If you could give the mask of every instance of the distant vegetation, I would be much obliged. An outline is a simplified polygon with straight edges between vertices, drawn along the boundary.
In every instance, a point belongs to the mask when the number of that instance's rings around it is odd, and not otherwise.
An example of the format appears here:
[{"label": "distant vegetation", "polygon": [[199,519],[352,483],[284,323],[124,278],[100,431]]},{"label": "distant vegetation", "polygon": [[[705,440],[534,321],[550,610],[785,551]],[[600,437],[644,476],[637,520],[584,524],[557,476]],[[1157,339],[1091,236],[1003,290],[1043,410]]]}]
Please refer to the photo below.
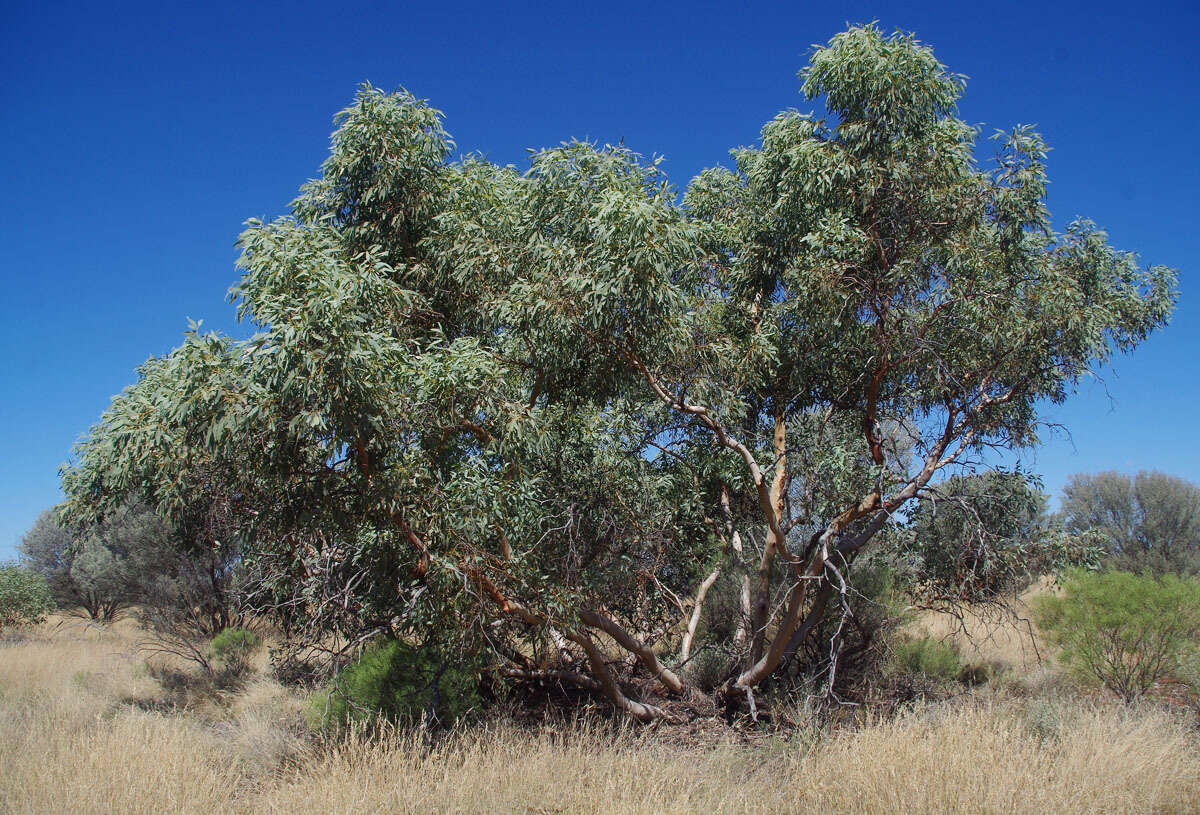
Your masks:
[{"label": "distant vegetation", "polygon": [[1072,565],[1097,565],[1103,553],[1098,539],[1089,527],[1065,530],[1047,512],[1047,499],[1034,479],[1021,472],[985,471],[977,474],[953,476],[929,488],[919,499],[908,524],[898,528],[896,553],[911,589],[928,603],[952,606],[957,603],[993,601],[1019,590],[1040,574],[1049,574]]},{"label": "distant vegetation", "polygon": [[1065,527],[1070,532],[1095,534],[1103,544],[1109,561],[1115,568],[1138,572],[1148,569],[1156,574],[1200,572],[1200,487],[1181,478],[1157,472],[1140,472],[1134,478],[1113,471],[1090,475],[1075,475],[1064,489],[1063,510]]},{"label": "distant vegetation", "polygon": [[19,547],[22,562],[45,578],[58,604],[67,608],[78,608],[93,620],[110,623],[124,609],[147,598],[155,589],[155,582],[169,573],[177,551],[168,529],[153,511],[142,505],[121,506],[102,522],[76,533],[64,527],[53,510],[45,511],[24,536]]}]

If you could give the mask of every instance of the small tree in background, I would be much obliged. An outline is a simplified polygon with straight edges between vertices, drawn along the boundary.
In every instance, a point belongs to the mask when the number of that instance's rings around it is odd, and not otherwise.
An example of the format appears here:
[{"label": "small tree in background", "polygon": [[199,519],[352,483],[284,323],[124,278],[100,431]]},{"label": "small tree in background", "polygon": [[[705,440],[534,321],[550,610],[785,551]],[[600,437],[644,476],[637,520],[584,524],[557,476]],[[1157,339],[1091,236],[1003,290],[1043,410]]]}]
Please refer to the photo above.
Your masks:
[{"label": "small tree in background", "polygon": [[12,564],[0,565],[0,629],[17,626],[35,625],[43,621],[48,613],[55,608],[49,585],[42,576],[28,569]]},{"label": "small tree in background", "polygon": [[62,524],[55,510],[44,511],[23,538],[19,548],[23,563],[45,579],[57,603],[64,607],[78,607],[93,620],[110,623],[124,609],[145,599],[155,582],[175,569],[179,550],[171,530],[146,505],[135,503],[121,506],[101,521],[73,531]]},{"label": "small tree in background", "polygon": [[1094,573],[1080,570],[1074,572],[1064,581],[1062,595],[1042,595],[1035,599],[1034,611],[1037,624],[1062,651],[1060,657],[1071,672],[1082,679],[1097,680],[1128,702],[1135,700],[1174,670],[1179,654],[1200,635],[1200,583],[1170,573],[1158,578],[1117,571]]},{"label": "small tree in background", "polygon": [[1113,471],[1074,475],[1064,488],[1063,511],[1065,527],[1070,532],[1081,533],[1093,530],[1101,536],[1110,560],[1115,568],[1138,572],[1148,568],[1157,575],[1168,572],[1193,573],[1200,571],[1200,487],[1181,478],[1154,471],[1143,471],[1132,477]]},{"label": "small tree in background", "polygon": [[79,600],[70,578],[70,571],[74,556],[73,550],[74,536],[60,521],[56,512],[51,508],[40,514],[32,527],[24,534],[18,547],[21,565],[42,576],[47,583],[58,605],[69,606],[78,604]]}]

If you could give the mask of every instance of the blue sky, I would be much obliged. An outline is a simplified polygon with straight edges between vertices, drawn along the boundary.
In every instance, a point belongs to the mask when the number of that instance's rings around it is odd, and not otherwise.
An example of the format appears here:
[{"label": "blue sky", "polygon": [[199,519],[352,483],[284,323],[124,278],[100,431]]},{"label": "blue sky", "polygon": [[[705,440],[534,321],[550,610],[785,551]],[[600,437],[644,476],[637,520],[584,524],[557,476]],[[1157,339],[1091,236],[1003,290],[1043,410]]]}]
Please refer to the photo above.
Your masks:
[{"label": "blue sky", "polygon": [[1172,325],[1067,404],[1046,414],[1071,430],[1024,459],[1056,493],[1070,472],[1156,468],[1200,481],[1195,420],[1200,320],[1192,281],[1200,280],[1200,229],[1196,225],[1200,167],[1194,147],[1200,127],[1200,51],[1193,42],[1200,14],[1195,2],[1090,3],[761,3],[440,4],[367,3],[341,7],[329,4],[22,3],[0,0],[0,149],[5,157],[0,215],[4,295],[0,307],[0,558],[8,557],[39,511],[59,500],[57,470],[73,444],[146,358],[177,345],[189,317],[242,336],[224,294],[235,278],[233,243],[246,217],[278,216],[325,156],[333,113],[345,106],[362,80],[390,89],[402,85],[441,108],[460,149],[523,166],[527,149],[587,136],[666,156],[665,169],[680,187],[701,168],[726,161],[729,148],[754,142],[761,124],[781,108],[804,107],[795,76],[811,49],[851,23],[878,20],[885,29],[913,30],[953,70],[969,76],[960,115],[988,131],[1034,122],[1050,142],[1051,209],[1059,226],[1084,214],[1108,229],[1114,244],[1181,270],[1181,301]]}]

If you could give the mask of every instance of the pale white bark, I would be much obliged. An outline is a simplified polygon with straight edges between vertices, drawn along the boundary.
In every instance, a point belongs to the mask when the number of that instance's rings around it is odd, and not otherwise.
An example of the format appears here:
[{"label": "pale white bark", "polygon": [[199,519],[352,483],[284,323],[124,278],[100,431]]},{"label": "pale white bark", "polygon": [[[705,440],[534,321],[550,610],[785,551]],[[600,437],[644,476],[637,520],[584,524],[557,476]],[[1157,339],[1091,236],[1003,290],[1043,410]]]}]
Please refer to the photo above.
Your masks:
[{"label": "pale white bark", "polygon": [[700,585],[682,642],[680,653],[680,660],[687,661],[690,657],[691,649],[695,634],[702,615],[703,607],[708,592],[719,576],[720,570],[715,568]]},{"label": "pale white bark", "polygon": [[739,575],[739,616],[734,635],[734,644],[739,648],[744,645],[749,636],[749,628],[751,624],[751,599],[749,574],[744,571],[742,538],[739,531],[735,528],[730,501],[729,487],[722,482],[721,487],[720,501],[732,552],[732,559],[737,564],[736,571]]},{"label": "pale white bark", "polygon": [[544,680],[559,682],[569,682],[594,692],[603,692],[603,688],[600,682],[592,678],[582,674],[570,671],[554,670],[534,670],[511,667],[505,667],[500,669],[503,675],[515,678],[535,681]]},{"label": "pale white bark", "polygon": [[548,635],[558,654],[559,661],[567,666],[574,662],[574,658],[569,649],[568,641],[558,629],[553,626],[548,626]]}]

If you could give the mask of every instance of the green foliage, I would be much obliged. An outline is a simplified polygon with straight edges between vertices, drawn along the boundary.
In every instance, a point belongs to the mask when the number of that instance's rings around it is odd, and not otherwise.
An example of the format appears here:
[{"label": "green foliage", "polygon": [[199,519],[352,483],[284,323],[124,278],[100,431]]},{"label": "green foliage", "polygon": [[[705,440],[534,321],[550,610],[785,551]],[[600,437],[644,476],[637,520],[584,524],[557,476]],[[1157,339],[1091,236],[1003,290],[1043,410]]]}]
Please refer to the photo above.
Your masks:
[{"label": "green foliage", "polygon": [[1133,701],[1174,670],[1179,656],[1196,643],[1200,633],[1200,582],[1171,574],[1156,578],[1148,573],[1140,575],[1112,570],[1099,573],[1076,570],[1063,581],[1061,595],[1040,595],[1035,601],[1035,622],[1061,650],[1061,659],[1071,672],[1082,679],[1098,681],[1127,701]]},{"label": "green foliage", "polygon": [[1047,146],[1027,127],[1002,136],[993,162],[976,162],[977,130],[955,116],[964,83],[912,37],[853,27],[814,52],[802,88],[829,116],[782,112],[764,126],[757,146],[735,151],[733,168],[707,170],[689,184],[681,203],[658,163],[619,147],[573,142],[534,152],[526,172],[454,155],[440,112],[412,94],[363,87],[338,118],[328,158],[281,219],[247,223],[233,299],[257,333],[245,342],[190,330],[177,350],[147,361],[90,431],[62,479],[71,525],[96,523],[132,497],[148,501],[198,553],[244,541],[257,599],[308,638],[363,633],[388,620],[399,640],[485,644],[504,660],[544,649],[551,627],[569,637],[575,665],[584,665],[582,611],[603,608],[637,633],[666,631],[713,562],[742,577],[766,562],[754,589],[754,609],[786,609],[773,648],[735,646],[745,623],[740,580],[727,608],[737,618],[707,623],[746,664],[770,655],[746,680],[756,685],[779,666],[799,625],[857,558],[942,468],[989,448],[1035,444],[1041,404],[1064,400],[1084,375],[1165,324],[1174,305],[1175,274],[1111,247],[1100,228],[1081,220],[1057,235],[1045,206]]},{"label": "green foliage", "polygon": [[42,576],[28,569],[12,564],[0,564],[0,629],[20,626],[35,625],[43,621],[48,613],[55,607],[48,584]]},{"label": "green foliage", "polygon": [[420,648],[398,640],[390,639],[377,642],[366,648],[356,660],[342,669],[328,689],[313,695],[308,710],[309,721],[318,726],[340,726],[352,721],[365,722],[380,718],[411,724],[421,723],[447,726],[480,706],[479,675],[470,661],[464,662],[457,656],[444,655],[432,648]]},{"label": "green foliage", "polygon": [[231,627],[224,629],[213,638],[210,644],[210,650],[213,656],[220,659],[240,658],[245,659],[258,650],[262,645],[262,640],[256,633],[247,629]]},{"label": "green foliage", "polygon": [[247,629],[235,627],[227,627],[219,632],[209,643],[209,655],[222,663],[225,671],[234,676],[242,676],[250,670],[250,660],[254,653],[262,647],[262,639],[255,633]]},{"label": "green foliage", "polygon": [[1092,536],[1067,534],[1052,527],[1046,512],[1046,496],[1039,491],[1037,482],[1020,472],[988,471],[966,476],[956,475],[930,488],[917,505],[907,529],[898,535],[898,553],[905,565],[906,583],[926,602],[986,602],[1019,587],[1033,577],[1075,566],[1094,564],[1099,554]]},{"label": "green foliage", "polygon": [[1090,475],[1076,474],[1063,489],[1063,513],[1066,529],[1076,533],[1093,533],[1102,541],[1110,564],[1113,568],[1136,572],[1149,569],[1156,574],[1200,572],[1200,487],[1181,478],[1156,472],[1139,472],[1134,478],[1110,471]]},{"label": "green foliage", "polygon": [[904,639],[897,643],[894,650],[894,663],[900,669],[914,675],[919,675],[942,681],[957,681],[963,673],[963,665],[958,650],[952,643],[926,636],[925,637]]},{"label": "green foliage", "polygon": [[1174,676],[1187,685],[1196,693],[1200,693],[1200,640],[1183,644],[1177,656]]}]

